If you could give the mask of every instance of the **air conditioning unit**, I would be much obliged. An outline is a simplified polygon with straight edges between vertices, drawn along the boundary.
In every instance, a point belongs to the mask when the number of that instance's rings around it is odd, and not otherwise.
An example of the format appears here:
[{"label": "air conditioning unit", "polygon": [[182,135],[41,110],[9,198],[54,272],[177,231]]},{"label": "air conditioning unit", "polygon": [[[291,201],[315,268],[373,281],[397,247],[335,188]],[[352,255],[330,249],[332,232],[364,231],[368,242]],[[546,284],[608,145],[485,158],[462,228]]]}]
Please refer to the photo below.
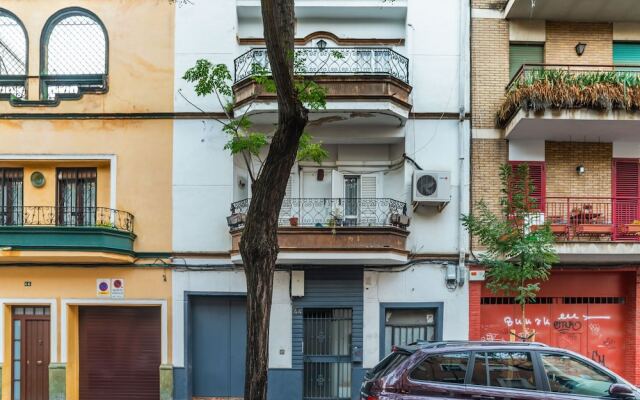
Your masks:
[{"label": "air conditioning unit", "polygon": [[414,208],[421,205],[428,206],[436,206],[441,209],[448,204],[451,198],[450,181],[450,171],[415,171],[413,178],[413,200]]}]

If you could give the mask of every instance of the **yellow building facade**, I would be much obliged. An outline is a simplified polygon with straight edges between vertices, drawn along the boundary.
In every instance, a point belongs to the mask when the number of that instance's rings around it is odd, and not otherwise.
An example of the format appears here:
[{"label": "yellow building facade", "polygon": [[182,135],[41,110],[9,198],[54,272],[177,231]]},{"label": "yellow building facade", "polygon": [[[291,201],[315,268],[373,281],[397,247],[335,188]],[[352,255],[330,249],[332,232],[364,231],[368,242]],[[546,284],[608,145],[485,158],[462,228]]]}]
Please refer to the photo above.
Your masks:
[{"label": "yellow building facade", "polygon": [[[164,263],[171,253],[172,199],[172,146],[174,5],[165,0],[140,1],[60,0],[5,0],[0,7],[0,159],[0,361],[2,379],[0,400],[14,400],[36,398],[62,399],[171,398],[172,388],[171,353],[171,272]],[[125,391],[138,387],[139,393]]]}]

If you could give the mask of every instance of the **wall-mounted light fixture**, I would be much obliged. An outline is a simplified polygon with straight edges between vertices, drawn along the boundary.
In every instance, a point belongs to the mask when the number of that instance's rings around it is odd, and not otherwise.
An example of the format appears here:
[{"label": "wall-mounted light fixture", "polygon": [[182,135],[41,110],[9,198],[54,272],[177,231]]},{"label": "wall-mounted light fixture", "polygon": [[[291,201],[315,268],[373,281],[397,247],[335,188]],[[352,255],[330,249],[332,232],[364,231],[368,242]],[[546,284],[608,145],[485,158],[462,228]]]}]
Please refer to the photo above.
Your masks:
[{"label": "wall-mounted light fixture", "polygon": [[576,170],[577,174],[581,176],[585,174],[586,170],[585,166],[583,164],[579,164],[576,168]]},{"label": "wall-mounted light fixture", "polygon": [[579,56],[582,56],[586,48],[587,44],[585,43],[579,42],[575,47],[576,54]]},{"label": "wall-mounted light fixture", "polygon": [[318,49],[322,51],[323,50],[326,48],[327,44],[327,42],[325,40],[321,39],[316,43],[318,48]]}]

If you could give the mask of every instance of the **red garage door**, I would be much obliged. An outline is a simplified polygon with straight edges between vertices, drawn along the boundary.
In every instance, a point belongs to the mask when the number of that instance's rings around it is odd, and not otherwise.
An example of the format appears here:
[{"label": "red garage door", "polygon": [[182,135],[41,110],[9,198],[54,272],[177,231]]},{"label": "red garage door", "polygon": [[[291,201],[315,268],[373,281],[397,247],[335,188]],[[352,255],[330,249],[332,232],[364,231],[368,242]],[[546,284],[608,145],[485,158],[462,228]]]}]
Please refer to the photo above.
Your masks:
[{"label": "red garage door", "polygon": [[[587,277],[583,283],[578,275],[559,276],[550,291],[544,289],[536,304],[527,305],[527,325],[536,331],[536,341],[571,350],[586,356],[621,374],[625,372],[624,358],[625,328],[625,295],[622,286],[611,282],[622,281],[621,277],[609,278],[602,276],[598,287]],[[520,308],[511,297],[496,297],[488,295],[485,290],[481,302],[481,328],[482,340],[509,340],[509,330],[514,329],[519,332],[523,329]],[[597,293],[606,289],[609,283],[608,293]],[[558,291],[564,291],[565,295],[558,296]]]},{"label": "red garage door", "polygon": [[159,307],[81,307],[79,317],[80,400],[159,400],[159,369],[161,361],[161,327]]}]

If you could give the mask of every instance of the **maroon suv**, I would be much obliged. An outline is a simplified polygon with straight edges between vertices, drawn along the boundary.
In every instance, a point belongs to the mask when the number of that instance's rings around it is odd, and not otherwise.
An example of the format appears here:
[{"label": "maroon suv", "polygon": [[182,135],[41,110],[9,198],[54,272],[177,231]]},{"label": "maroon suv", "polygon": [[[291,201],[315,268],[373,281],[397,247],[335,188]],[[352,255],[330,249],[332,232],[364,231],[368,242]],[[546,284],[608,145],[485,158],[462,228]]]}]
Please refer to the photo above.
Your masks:
[{"label": "maroon suv", "polygon": [[576,399],[640,399],[640,391],[622,378],[600,365],[573,352],[536,343],[474,342],[439,342],[394,348],[393,352],[367,373],[361,389],[361,400],[473,399],[496,400],[537,399],[563,400]]}]

